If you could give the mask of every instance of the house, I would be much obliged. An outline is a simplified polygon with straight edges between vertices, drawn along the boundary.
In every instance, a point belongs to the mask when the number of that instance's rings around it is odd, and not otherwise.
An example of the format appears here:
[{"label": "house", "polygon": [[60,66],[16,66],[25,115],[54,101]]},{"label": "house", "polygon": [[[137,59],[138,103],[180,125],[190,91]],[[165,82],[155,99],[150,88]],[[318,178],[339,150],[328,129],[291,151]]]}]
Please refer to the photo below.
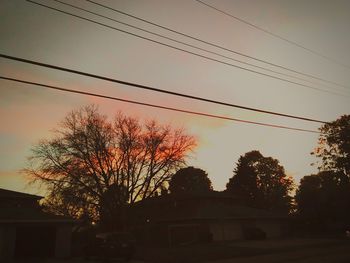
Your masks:
[{"label": "house", "polygon": [[71,230],[74,223],[72,219],[45,213],[40,209],[39,202],[43,197],[4,189],[0,189],[0,262],[4,261],[6,262],[17,258],[40,257],[56,257],[61,258],[68,257],[70,253]]},{"label": "house", "polygon": [[225,193],[212,191],[208,193],[178,196],[170,194],[150,198],[136,203],[130,208],[129,215],[129,223],[130,227],[144,242],[151,243],[155,243],[172,245],[197,242],[220,241],[237,240],[247,238],[246,233],[249,229],[257,229],[265,234],[267,238],[281,237],[287,233],[288,229],[288,217],[267,211],[248,207],[240,204],[240,200]]}]

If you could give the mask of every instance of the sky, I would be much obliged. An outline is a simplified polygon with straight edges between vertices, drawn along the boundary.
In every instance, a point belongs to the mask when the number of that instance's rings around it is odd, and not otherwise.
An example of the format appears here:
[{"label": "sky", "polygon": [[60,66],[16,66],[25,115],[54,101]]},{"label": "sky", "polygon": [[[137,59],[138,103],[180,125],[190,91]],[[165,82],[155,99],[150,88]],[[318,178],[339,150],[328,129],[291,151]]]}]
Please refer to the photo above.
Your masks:
[{"label": "sky", "polygon": [[[235,51],[295,70],[340,84],[336,85],[296,74],[204,44],[122,15],[85,1],[64,1],[136,26],[242,61],[306,79],[309,82],[288,78],[314,89],[271,78],[186,53],[51,10],[26,1],[14,0],[0,0],[0,53],[57,65],[166,90],[198,96],[245,106],[327,121],[333,121],[342,115],[350,113],[350,36],[348,26],[350,22],[350,1],[300,0],[204,0],[209,4],[276,34],[333,59],[329,60],[224,15],[193,0],[122,0],[118,1],[96,0],[98,2],[195,37]],[[263,155],[277,158],[297,184],[303,176],[317,172],[316,167],[309,165],[316,161],[309,153],[316,147],[318,134],[273,128],[171,112],[103,99],[48,90],[35,86],[0,80],[0,187],[8,189],[32,193],[41,193],[37,185],[28,185],[28,178],[19,171],[24,168],[31,149],[39,140],[52,137],[52,131],[70,110],[93,103],[99,106],[100,111],[111,119],[116,112],[120,111],[143,120],[157,119],[161,123],[183,128],[198,139],[198,145],[187,164],[207,171],[215,190],[224,190],[240,155],[253,150],[259,150]],[[133,100],[253,121],[317,130],[322,124],[285,118],[176,97],[26,64],[0,58],[0,75]],[[115,22],[76,10],[53,1],[41,1],[45,4],[183,49],[229,63],[268,74],[272,73],[236,62],[133,29]]]}]

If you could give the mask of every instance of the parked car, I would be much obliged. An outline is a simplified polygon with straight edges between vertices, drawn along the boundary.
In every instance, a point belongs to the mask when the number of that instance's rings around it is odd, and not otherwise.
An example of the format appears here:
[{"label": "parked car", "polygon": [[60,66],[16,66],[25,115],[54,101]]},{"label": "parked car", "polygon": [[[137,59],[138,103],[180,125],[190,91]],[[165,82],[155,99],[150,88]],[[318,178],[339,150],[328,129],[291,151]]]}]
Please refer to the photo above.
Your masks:
[{"label": "parked car", "polygon": [[134,241],[132,237],[129,233],[121,232],[111,232],[109,233],[102,233],[98,234],[85,246],[84,251],[84,257],[87,259],[96,259],[105,261],[112,260],[117,260],[115,259],[129,261],[132,257],[135,251]]}]

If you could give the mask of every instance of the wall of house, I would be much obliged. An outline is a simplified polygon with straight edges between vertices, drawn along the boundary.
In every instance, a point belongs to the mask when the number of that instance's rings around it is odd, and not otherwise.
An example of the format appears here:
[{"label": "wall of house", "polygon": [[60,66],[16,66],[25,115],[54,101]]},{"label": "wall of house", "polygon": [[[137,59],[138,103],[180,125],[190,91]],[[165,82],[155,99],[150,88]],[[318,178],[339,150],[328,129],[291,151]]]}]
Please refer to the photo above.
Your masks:
[{"label": "wall of house", "polygon": [[272,238],[281,237],[282,233],[281,232],[282,228],[282,224],[280,221],[276,220],[257,220],[256,223],[256,227],[260,228],[262,230],[266,233],[266,237],[268,238]]},{"label": "wall of house", "polygon": [[56,231],[55,250],[55,257],[60,258],[66,258],[70,256],[71,248],[71,237],[72,229],[71,225],[61,225],[56,227]]},{"label": "wall of house", "polygon": [[242,224],[238,221],[233,221],[229,222],[214,222],[210,224],[210,231],[212,235],[213,239],[213,241],[225,241],[242,239],[243,237]]},{"label": "wall of house", "polygon": [[282,221],[278,220],[264,219],[257,219],[255,220],[244,220],[238,221],[240,220],[225,221],[219,222],[221,221],[214,222],[210,224],[210,231],[212,235],[214,241],[224,241],[244,239],[243,229],[247,227],[255,227],[259,228],[266,233],[266,238],[273,238],[280,237],[284,235],[286,231],[284,231],[286,223]]},{"label": "wall of house", "polygon": [[222,224],[218,223],[211,223],[210,226],[210,231],[212,235],[213,241],[220,241],[224,240],[224,230],[222,226]]},{"label": "wall of house", "polygon": [[13,258],[14,257],[15,249],[16,232],[16,228],[14,226],[2,225],[4,226],[0,226],[0,262],[5,262]]},{"label": "wall of house", "polygon": [[225,231],[224,232],[224,240],[234,240],[241,239],[243,238],[243,234],[242,227],[241,223],[238,220],[237,222],[233,221],[234,222],[229,222],[224,224],[223,226]]}]

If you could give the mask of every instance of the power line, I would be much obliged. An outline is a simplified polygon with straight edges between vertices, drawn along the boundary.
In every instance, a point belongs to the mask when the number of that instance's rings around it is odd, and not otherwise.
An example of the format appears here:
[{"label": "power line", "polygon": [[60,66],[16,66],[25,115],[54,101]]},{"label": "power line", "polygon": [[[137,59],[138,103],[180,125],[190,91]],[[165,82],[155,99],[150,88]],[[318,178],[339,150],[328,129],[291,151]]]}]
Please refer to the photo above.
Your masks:
[{"label": "power line", "polygon": [[208,41],[203,40],[199,38],[170,28],[148,20],[139,17],[111,7],[91,0],[86,0],[86,1],[96,5],[113,11],[118,13],[135,19],[157,27],[189,38],[211,46],[230,52],[250,59],[260,62],[292,72],[321,81],[338,86],[344,88],[348,89],[349,87],[343,85],[332,81],[321,78],[320,77],[305,73],[274,63],[245,54],[222,46]]},{"label": "power line", "polygon": [[334,59],[310,48],[304,46],[294,41],[288,39],[270,31],[250,22],[226,12],[218,8],[203,1],[199,0],[195,0],[195,1],[219,12],[234,19],[239,21],[252,27],[263,32],[288,43],[303,49],[307,51],[323,58],[334,63],[347,68],[349,69],[350,67]]},{"label": "power line", "polygon": [[[168,40],[199,50],[227,59],[234,61],[253,67],[288,77],[293,78],[310,83],[318,85],[320,84],[309,80],[292,75],[277,71],[271,69],[256,65],[240,60],[227,56],[223,55],[219,53],[208,50],[182,41],[153,32],[121,21],[92,11],[86,9],[78,6],[74,5],[58,0],[51,0],[57,2],[75,9],[89,13],[109,20],[129,27],[148,33],[158,37],[161,37]],[[332,87],[326,86],[324,86],[330,88]]]},{"label": "power line", "polygon": [[116,79],[94,74],[54,65],[26,59],[7,55],[0,53],[0,57],[11,60],[18,61],[25,63],[39,66],[53,69],[71,73],[89,77],[102,80],[120,84],[142,89],[171,95],[206,102],[226,106],[236,108],[268,114],[290,118],[319,123],[324,124],[328,122],[309,118],[270,111],[249,107],[239,105],[207,98],[195,96],[157,88],[125,81]]},{"label": "power line", "polygon": [[201,116],[219,119],[226,120],[234,121],[251,124],[270,127],[298,131],[314,133],[320,133],[317,131],[297,128],[286,126],[277,125],[266,123],[257,122],[240,119],[217,115],[200,112],[193,111],[182,109],[159,105],[142,102],[141,101],[129,100],[111,96],[88,92],[70,89],[45,84],[41,83],[35,82],[14,78],[3,76],[0,75],[0,79],[22,83],[27,84],[34,85],[45,88],[55,90],[83,95],[93,96],[96,97],[113,100],[139,105],[162,109],[172,111],[184,113]]},{"label": "power line", "polygon": [[180,51],[199,57],[222,64],[240,69],[246,71],[267,77],[278,80],[304,87],[311,89],[320,91],[339,96],[350,97],[343,94],[322,89],[312,86],[285,79],[280,77],[275,76],[265,73],[250,69],[240,66],[229,63],[216,59],[190,51],[177,47],[158,41],[127,31],[90,19],[74,14],[40,3],[35,2],[30,0],[26,0],[29,2],[49,9],[54,10],[61,13],[87,21],[91,22],[98,25],[111,29],[142,39],[148,41]]}]

